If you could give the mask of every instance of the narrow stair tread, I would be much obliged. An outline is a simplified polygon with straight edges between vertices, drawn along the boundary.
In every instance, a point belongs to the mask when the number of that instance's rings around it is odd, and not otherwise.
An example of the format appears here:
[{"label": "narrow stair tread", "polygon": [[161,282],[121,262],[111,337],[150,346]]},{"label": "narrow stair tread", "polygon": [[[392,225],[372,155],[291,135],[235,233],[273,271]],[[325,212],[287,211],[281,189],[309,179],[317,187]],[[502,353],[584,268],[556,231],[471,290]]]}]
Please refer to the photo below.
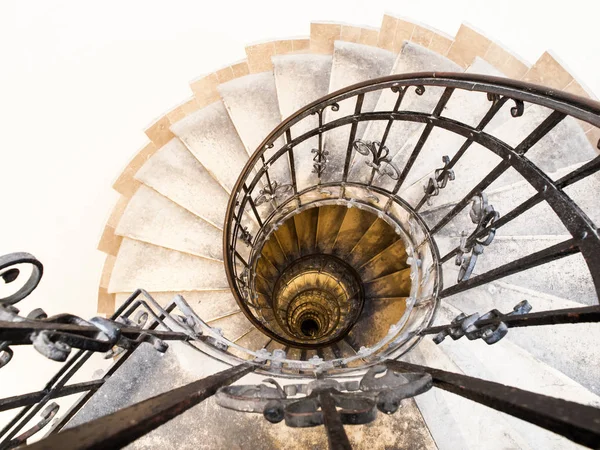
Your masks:
[{"label": "narrow stair tread", "polygon": [[166,197],[217,227],[222,229],[225,218],[225,213],[228,202],[228,196],[226,192],[212,177],[202,165],[177,138],[174,138],[157,151],[142,167],[135,175],[136,179],[151,187]]},{"label": "narrow stair tread", "polygon": [[172,125],[170,129],[187,147],[200,162],[227,191],[231,192],[239,175],[244,167],[248,158],[248,154],[231,120],[223,103],[218,101],[188,116]]},{"label": "narrow stair tread", "polygon": [[152,189],[141,185],[130,200],[119,222],[115,232],[119,235],[175,250],[217,260],[223,260],[221,240],[222,232],[214,226],[188,211]]},{"label": "narrow stair tread", "polygon": [[159,291],[186,291],[216,289],[224,289],[229,287],[226,277],[223,263],[164,248],[138,241],[124,238],[120,247],[111,276],[108,289],[109,293],[124,292],[133,292],[138,288],[143,287],[150,292]]}]

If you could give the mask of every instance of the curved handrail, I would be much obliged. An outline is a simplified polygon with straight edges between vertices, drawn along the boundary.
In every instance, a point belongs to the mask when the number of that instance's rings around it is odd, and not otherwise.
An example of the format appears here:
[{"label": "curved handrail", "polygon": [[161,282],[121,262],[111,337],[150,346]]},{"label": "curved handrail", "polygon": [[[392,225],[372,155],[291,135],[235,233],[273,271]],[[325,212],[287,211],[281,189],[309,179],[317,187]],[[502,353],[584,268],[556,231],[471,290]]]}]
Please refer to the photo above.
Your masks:
[{"label": "curved handrail", "polygon": [[[588,263],[596,289],[600,293],[600,242],[596,225],[587,216],[562,190],[563,186],[549,178],[546,173],[525,157],[524,153],[566,116],[570,116],[600,128],[600,103],[542,86],[504,78],[460,73],[445,73],[425,72],[390,76],[356,84],[339,90],[313,102],[286,119],[267,136],[247,162],[235,185],[227,208],[223,246],[227,277],[232,290],[245,315],[260,328],[264,328],[253,316],[244,304],[236,283],[233,269],[231,239],[237,239],[237,232],[247,199],[257,186],[259,181],[268,171],[270,165],[283,156],[291,149],[310,138],[339,127],[366,121],[385,120],[419,122],[446,129],[486,148],[499,156],[502,160],[489,184],[511,167],[527,180],[556,213],[573,237],[573,247],[580,251]],[[490,134],[474,127],[438,114],[403,111],[356,112],[320,125],[291,139],[291,127],[310,115],[318,113],[320,118],[327,107],[337,108],[339,102],[375,91],[387,89],[398,92],[411,86],[422,89],[426,86],[435,86],[449,91],[449,97],[454,89],[486,93],[491,102],[511,100],[516,103],[512,110],[514,118],[522,114],[524,102],[545,107],[553,111],[545,122],[546,128],[522,147],[514,148]],[[274,148],[276,141],[284,136],[286,143],[278,149]],[[431,230],[433,235],[445,224]],[[265,153],[268,149],[273,153],[265,159]],[[238,205],[240,213],[236,218],[235,212]],[[398,189],[388,193],[393,197]]]}]

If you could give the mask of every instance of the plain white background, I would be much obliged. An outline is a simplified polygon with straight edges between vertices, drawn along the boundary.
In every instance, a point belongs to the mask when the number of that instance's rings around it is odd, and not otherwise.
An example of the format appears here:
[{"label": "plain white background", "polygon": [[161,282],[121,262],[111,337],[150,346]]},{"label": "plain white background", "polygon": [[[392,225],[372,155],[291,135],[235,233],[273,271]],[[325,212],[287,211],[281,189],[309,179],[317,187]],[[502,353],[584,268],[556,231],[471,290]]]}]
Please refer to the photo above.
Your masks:
[{"label": "plain white background", "polygon": [[[542,1],[514,0],[493,1],[471,0],[388,1],[384,0],[340,1],[207,1],[107,0],[100,2],[65,0],[41,1],[3,0],[0,4],[0,178],[1,189],[0,254],[16,251],[29,251],[45,264],[45,276],[36,292],[18,306],[25,312],[39,306],[51,313],[72,312],[88,318],[95,314],[97,288],[104,258],[96,249],[104,224],[117,197],[110,186],[132,156],[147,142],[142,130],[160,115],[189,96],[188,81],[245,57],[244,46],[257,41],[309,35],[310,20],[326,20],[379,27],[384,11],[407,17],[454,35],[464,20],[532,63],[549,48],[595,93],[600,95],[600,40],[598,34],[599,0]],[[26,364],[24,353],[16,353],[12,369],[0,371],[0,395],[23,391],[31,384],[26,377],[15,378],[17,367],[36,367],[35,374],[55,370],[56,365],[37,355]]]}]

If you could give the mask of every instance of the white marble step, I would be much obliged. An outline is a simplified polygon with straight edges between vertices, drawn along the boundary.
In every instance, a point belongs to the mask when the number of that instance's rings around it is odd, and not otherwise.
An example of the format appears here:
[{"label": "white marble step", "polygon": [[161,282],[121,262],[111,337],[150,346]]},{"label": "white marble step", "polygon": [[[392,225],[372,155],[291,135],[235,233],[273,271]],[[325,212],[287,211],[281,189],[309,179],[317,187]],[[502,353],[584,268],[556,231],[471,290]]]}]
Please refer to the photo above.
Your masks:
[{"label": "white marble step", "polygon": [[[585,136],[581,127],[573,118],[567,117],[530,149],[526,154],[527,158],[546,172],[555,172],[564,167],[584,162],[595,157],[597,153]],[[551,110],[537,105],[533,105],[526,109],[523,116],[508,122],[503,126],[494,131],[494,135],[508,144],[515,147],[519,144],[540,124],[550,115]]]},{"label": "white marble step", "polygon": [[[463,72],[462,68],[447,58],[422,46],[406,41],[391,70],[391,74],[400,74],[429,71],[438,72]],[[427,87],[422,95],[416,94],[416,87],[410,86],[406,92],[400,106],[400,110],[432,113],[443,92],[443,88],[433,87]],[[395,121],[391,128],[385,144],[389,151],[390,160],[399,153],[409,139],[415,134],[419,134],[424,125],[406,121]],[[351,171],[352,179],[368,181],[371,171],[363,164],[369,160],[363,156],[355,154],[353,167]],[[387,125],[387,121],[370,122],[363,136],[363,140],[372,141],[381,141]],[[392,111],[399,95],[389,90],[384,90],[379,98],[374,111]],[[385,179],[380,180],[380,184],[393,187],[394,182],[387,178],[387,184]],[[399,164],[406,159],[400,155],[394,161]]]},{"label": "white marble step", "polygon": [[223,289],[228,288],[228,284],[223,263],[164,248],[138,241],[124,238],[120,247],[110,280],[108,289],[109,293],[124,292],[131,292],[139,288],[143,288],[150,292],[158,292],[165,291],[170,292]]},{"label": "white marble step", "polygon": [[[598,303],[596,292],[586,263],[581,254],[578,253],[502,278],[501,281],[550,295],[555,295],[582,304],[593,305]],[[568,240],[571,236],[497,236],[478,258],[472,277],[476,276],[534,253]],[[435,239],[442,255],[453,249],[460,243],[460,236],[450,237],[440,236]],[[445,269],[455,267],[454,258],[444,264],[444,288],[451,287],[456,281],[455,276]]]},{"label": "white marble step", "polygon": [[[364,81],[389,75],[396,57],[394,53],[374,47],[342,41],[335,41],[329,91],[330,93],[351,85]],[[342,176],[350,129],[350,124],[330,131],[325,134],[325,148],[329,153],[328,168],[322,176],[324,181],[340,181]],[[339,103],[339,111],[333,111],[329,106],[325,112],[325,122],[330,122],[334,120],[354,113],[356,102],[356,96]],[[361,111],[366,112],[373,111],[379,98],[380,92],[376,91],[365,95]],[[364,131],[366,124],[360,123],[357,129],[356,137],[360,138]]]},{"label": "white marble step", "polygon": [[188,116],[171,126],[171,131],[178,136],[191,152],[213,176],[227,191],[231,192],[237,179],[248,159],[248,154],[222,102],[218,101]]},{"label": "white marble step", "polygon": [[[332,57],[327,55],[301,54],[280,55],[272,58],[280,110],[283,119],[288,117],[306,105],[328,94],[332,62]],[[312,172],[314,155],[310,150],[318,148],[318,137],[314,136],[294,147],[294,161],[297,178],[298,189],[301,190],[318,183],[318,176]],[[295,125],[291,129],[292,138],[296,138],[311,129],[318,127],[319,123],[317,115],[310,115]]]},{"label": "white marble step", "polygon": [[203,257],[222,261],[222,231],[148,187],[141,185],[137,191],[130,200],[124,213],[116,229],[116,234],[171,249]]},{"label": "white marble step", "polygon": [[277,94],[281,119],[287,118],[303,107],[327,94],[329,86],[332,62],[332,57],[328,55],[304,54],[291,54],[272,57]]},{"label": "white marble step", "polygon": [[[600,406],[600,398],[559,371],[538,360],[522,348],[508,340],[504,339],[490,346],[481,340],[473,341],[463,338],[456,341],[448,338],[438,346],[467,375],[476,377],[553,397],[595,406]],[[582,448],[567,439],[516,418],[506,416],[506,420],[528,443],[532,448],[559,449]],[[443,303],[436,318],[436,324],[446,323],[457,315],[459,310]]]},{"label": "white marble step", "polygon": [[171,200],[217,227],[222,229],[228,200],[227,192],[219,184],[181,142],[178,138],[174,138],[166,144],[153,155],[135,175],[136,179],[149,186]]},{"label": "white marble step", "polygon": [[[413,398],[422,414],[436,444],[440,450],[454,450],[458,449],[479,450],[534,449],[542,447],[530,446],[509,423],[506,415],[484,406],[449,392],[434,387],[427,392]],[[455,373],[464,373],[461,369],[437,346],[430,339],[424,338],[413,350],[402,358],[411,363],[428,366]]]},{"label": "white marble step", "polygon": [[[565,324],[561,325],[526,327],[511,328],[505,338],[523,348],[536,358],[563,373],[595,394],[600,395],[600,385],[597,374],[600,373],[600,352],[596,346],[589,343],[600,340],[600,327],[594,323],[583,323],[573,325]],[[468,315],[476,312],[481,315],[495,309],[503,313],[511,312],[514,306],[526,299],[533,307],[532,312],[571,308],[577,308],[585,306],[573,301],[527,289],[499,281],[446,298],[444,301]]]},{"label": "white marble step", "polygon": [[[219,85],[218,90],[234,125],[249,155],[253,154],[262,142],[281,122],[281,116],[273,72],[262,72],[241,77]],[[268,170],[271,174],[271,181],[276,180],[281,184],[290,180],[289,165],[287,158],[282,157]],[[283,139],[279,139],[272,150],[268,150],[265,154],[267,158],[269,157],[284,144]]]},{"label": "white marble step", "polygon": [[[237,339],[235,343],[240,346],[252,351],[257,351],[262,349],[266,347],[271,340],[271,338],[267,336],[260,331],[252,325],[250,331],[245,333]],[[246,352],[240,351],[232,347],[229,351],[233,354],[243,359],[251,359]]]}]

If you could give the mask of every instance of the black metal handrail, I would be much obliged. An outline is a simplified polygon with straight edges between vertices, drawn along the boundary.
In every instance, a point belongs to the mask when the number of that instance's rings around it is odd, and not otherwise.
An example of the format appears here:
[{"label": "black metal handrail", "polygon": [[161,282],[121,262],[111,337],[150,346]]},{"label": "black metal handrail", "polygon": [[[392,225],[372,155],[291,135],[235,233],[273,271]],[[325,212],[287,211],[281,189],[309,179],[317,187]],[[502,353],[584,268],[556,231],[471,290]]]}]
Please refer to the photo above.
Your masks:
[{"label": "black metal handrail", "polygon": [[[377,211],[412,237],[412,257],[420,260],[423,249],[428,248],[428,265],[435,271],[432,282],[421,269],[417,285],[430,285],[428,300],[432,302],[561,257],[581,252],[587,264],[597,293],[600,289],[600,243],[597,227],[562,189],[599,171],[599,156],[555,181],[526,157],[526,152],[568,116],[600,126],[600,104],[538,86],[499,78],[472,75],[427,73],[388,77],[352,86],[318,100],[286,120],[266,138],[242,172],[228,206],[224,241],[227,273],[233,291],[245,314],[260,328],[265,326],[256,320],[245,301],[237,266],[247,264],[238,245],[245,241],[256,247],[264,230],[293,213],[295,208],[336,201],[351,202]],[[269,396],[251,396],[255,409],[272,422],[284,420],[289,426],[325,425],[331,448],[349,448],[343,424],[369,423],[379,411],[394,413],[401,401],[435,388],[443,389],[537,425],[591,448],[600,447],[600,409],[583,405],[468,376],[393,360],[397,356],[392,349],[404,324],[391,331],[384,341],[353,359],[386,365],[372,367],[359,382],[330,379],[340,367],[322,361],[296,366],[299,374],[316,378],[310,385],[277,386],[270,391],[264,386],[238,386],[227,392],[223,388],[253,370],[286,375],[284,368],[299,363],[265,351],[247,351],[248,362],[228,352],[231,348],[243,350],[206,325],[179,296],[163,309],[140,289],[108,320],[85,320],[67,314],[48,318],[38,311],[24,319],[12,305],[34,290],[42,273],[41,264],[30,255],[22,254],[0,261],[0,277],[10,283],[19,274],[4,269],[18,261],[35,265],[32,276],[13,297],[0,299],[0,368],[8,364],[13,355],[11,346],[32,344],[46,356],[66,363],[42,390],[0,399],[0,411],[22,408],[0,434],[0,448],[9,448],[24,442],[50,422],[58,412],[50,400],[75,393],[83,394],[66,414],[53,425],[48,438],[30,446],[34,448],[95,448],[124,446],[219,391],[226,400],[249,401],[241,394],[268,392]],[[69,430],[58,433],[142,342],[152,342],[158,350],[165,350],[162,340],[180,340],[201,350],[204,355],[226,360],[232,367],[223,372],[160,395]],[[489,246],[496,230],[544,200],[551,207],[572,236],[564,241],[471,278],[477,246]],[[434,308],[410,333],[410,347],[424,335],[436,333],[436,342],[446,337],[485,340],[489,345],[503,338],[508,328],[563,323],[596,322],[600,319],[598,306],[529,313],[531,307],[524,301],[507,314],[494,310],[482,316],[461,314],[450,324],[431,327]],[[473,142],[500,156],[501,162],[432,227],[428,226],[418,212],[427,200],[445,188],[458,161]],[[413,207],[398,195],[434,127],[441,127],[465,138],[464,144],[438,169]],[[521,144],[512,147],[483,129],[509,100],[515,116],[520,116],[529,102],[553,110]],[[533,186],[537,193],[502,217],[488,203],[484,190],[511,167]],[[403,169],[387,167],[383,150],[387,134],[394,121],[408,121],[426,124]],[[492,104],[475,127],[443,116],[442,111],[456,90],[484,92]],[[347,149],[340,180],[324,181],[326,157],[323,145],[323,133],[350,124]],[[477,229],[441,258],[434,240],[439,231],[470,204]],[[299,191],[292,155],[296,146],[315,136],[320,137],[315,161],[319,183]],[[386,172],[395,182],[391,189],[364,183],[347,180],[354,152],[372,156],[372,169]],[[291,186],[268,212],[259,212],[256,203],[259,187],[263,187],[262,197],[277,197],[269,169],[281,158],[288,158]],[[67,384],[94,352],[108,352],[117,359],[100,380]],[[444,89],[432,113],[400,110],[403,96],[411,86],[423,94],[429,85]],[[360,112],[366,94],[387,89],[399,95],[392,111]],[[387,121],[388,126],[378,146],[357,140],[358,124],[374,120]],[[441,282],[441,265],[454,257],[461,261],[458,283],[444,288]],[[325,109],[355,98],[354,113],[326,122]],[[318,114],[319,125],[293,138],[291,128],[312,114]],[[245,208],[261,229],[253,237],[243,232]],[[141,308],[150,320],[145,326],[129,318]],[[366,195],[364,199],[347,198],[344,193],[356,188]],[[408,217],[406,225],[394,213],[395,207]],[[41,411],[41,421],[23,432]],[[81,349],[67,359],[71,347]],[[280,137],[286,143],[276,149]],[[380,359],[368,359],[380,351]],[[238,409],[248,411],[243,402]]]},{"label": "black metal handrail", "polygon": [[[398,195],[432,131],[441,128],[464,138],[464,142],[452,157],[444,160],[444,168],[430,167],[435,173],[420,200],[408,208],[414,217],[419,218],[419,210],[430,197],[438,195],[448,181],[453,178],[455,166],[472,144],[479,144],[500,158],[500,162],[475,185],[448,213],[432,226],[424,225],[424,231],[436,251],[435,239],[440,230],[472,203],[480,215],[477,230],[452,251],[433,263],[434,268],[441,271],[442,265],[454,256],[461,258],[460,283],[444,288],[439,282],[437,300],[533,267],[580,252],[587,264],[596,292],[600,295],[600,242],[597,225],[564,193],[564,188],[591,175],[600,170],[600,156],[555,181],[524,155],[567,117],[578,119],[600,128],[600,103],[524,82],[489,76],[452,73],[417,73],[390,76],[357,84],[328,95],[308,105],[285,120],[267,136],[245,166],[233,190],[226,214],[224,238],[224,250],[226,270],[231,289],[243,312],[253,324],[274,339],[281,341],[255,314],[269,305],[256,305],[247,297],[253,286],[246,270],[252,269],[260,243],[261,232],[293,210],[307,206],[303,198],[308,191],[321,191],[339,188],[335,194],[320,197],[346,202],[353,200],[345,194],[349,187],[358,185],[369,191],[386,197],[385,206],[369,205],[387,215],[393,202],[403,201]],[[477,256],[478,245],[489,245],[495,231],[543,201],[550,206],[572,237],[564,242],[470,278]],[[511,146],[484,129],[503,108],[510,108],[512,117],[520,117],[529,105],[537,105],[550,109],[548,116],[519,144]],[[503,216],[493,212],[485,197],[485,190],[509,169],[513,169],[537,191],[535,195]],[[396,168],[387,157],[385,143],[392,124],[397,121],[426,124],[403,168]],[[443,116],[444,108],[458,90],[485,93],[491,104],[476,126]],[[327,147],[323,147],[323,135],[342,126],[350,126],[344,158],[343,171],[337,179],[324,180]],[[300,190],[297,184],[299,170],[295,161],[295,152],[310,152],[302,143],[318,136],[314,170],[319,175],[313,186]],[[402,99],[412,86],[420,96],[430,87],[439,87],[442,91],[431,113],[402,109]],[[389,90],[399,95],[392,110],[362,112],[365,95]],[[359,183],[348,176],[355,151],[364,155],[372,154],[372,174],[369,183]],[[374,121],[388,122],[380,142],[363,142],[357,138],[358,125]],[[248,222],[255,222],[260,227],[253,238],[246,233],[244,243],[251,246],[248,259],[242,256],[240,233]],[[337,111],[343,101],[353,103],[352,113],[327,121],[327,108]],[[386,171],[395,184],[389,188],[373,185],[373,173]],[[269,210],[258,211],[257,203],[264,203],[265,191],[272,206]],[[318,115],[318,125],[297,126],[314,114]],[[283,166],[287,167],[287,180],[276,179]],[[279,162],[279,172],[273,171]],[[285,190],[279,188],[287,182]]]}]

